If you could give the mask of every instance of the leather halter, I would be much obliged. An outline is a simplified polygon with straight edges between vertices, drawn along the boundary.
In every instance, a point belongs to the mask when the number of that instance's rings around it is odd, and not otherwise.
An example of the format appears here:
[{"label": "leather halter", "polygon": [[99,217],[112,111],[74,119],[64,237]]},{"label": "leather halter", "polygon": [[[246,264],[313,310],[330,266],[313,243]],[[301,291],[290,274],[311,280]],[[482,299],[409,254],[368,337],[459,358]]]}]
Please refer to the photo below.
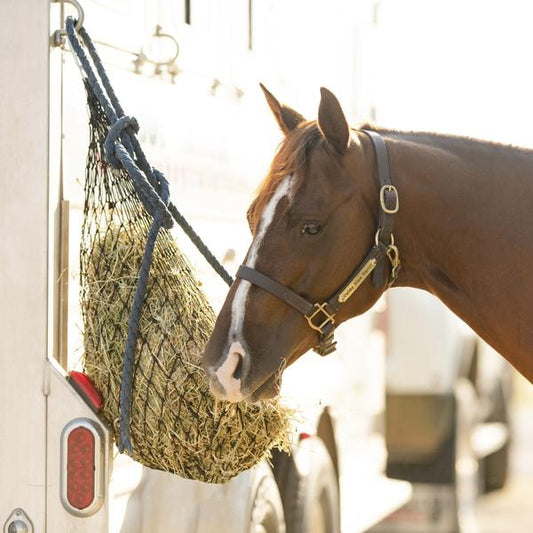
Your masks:
[{"label": "leather halter", "polygon": [[[321,355],[327,355],[335,350],[334,331],[336,326],[335,317],[340,308],[373,272],[373,285],[380,288],[385,282],[389,288],[396,280],[400,267],[399,251],[394,242],[393,229],[394,215],[399,211],[399,199],[397,189],[391,184],[389,163],[386,145],[383,139],[378,133],[367,130],[360,130],[371,138],[376,155],[377,173],[380,186],[378,227],[375,236],[375,243],[366,256],[353,273],[337,291],[324,303],[311,303],[291,289],[252,268],[241,264],[235,277],[251,282],[301,312],[311,328],[319,333],[319,342],[313,350]],[[391,268],[387,281],[384,280],[384,259],[389,259]]]}]

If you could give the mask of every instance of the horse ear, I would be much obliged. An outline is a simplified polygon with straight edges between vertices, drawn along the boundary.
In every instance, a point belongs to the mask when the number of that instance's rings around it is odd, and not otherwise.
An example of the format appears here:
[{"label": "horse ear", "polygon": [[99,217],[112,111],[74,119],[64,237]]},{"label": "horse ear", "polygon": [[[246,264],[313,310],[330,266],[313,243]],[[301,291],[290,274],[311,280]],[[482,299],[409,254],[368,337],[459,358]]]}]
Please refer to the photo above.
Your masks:
[{"label": "horse ear", "polygon": [[264,94],[268,104],[274,115],[282,131],[286,134],[293,130],[301,123],[305,121],[304,117],[290,107],[280,104],[278,100],[268,91],[264,85],[260,83],[260,86]]},{"label": "horse ear", "polygon": [[349,127],[339,102],[333,93],[322,86],[321,90],[321,98],[318,115],[318,123],[320,128],[326,139],[341,156],[345,153],[349,143],[350,135]]}]

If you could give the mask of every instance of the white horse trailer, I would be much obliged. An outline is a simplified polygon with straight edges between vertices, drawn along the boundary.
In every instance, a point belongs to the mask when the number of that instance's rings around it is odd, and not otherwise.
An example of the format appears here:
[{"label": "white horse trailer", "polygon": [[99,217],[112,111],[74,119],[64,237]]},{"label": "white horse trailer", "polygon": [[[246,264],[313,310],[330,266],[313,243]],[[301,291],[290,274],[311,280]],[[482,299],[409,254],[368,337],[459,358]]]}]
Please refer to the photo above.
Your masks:
[{"label": "white horse trailer", "polygon": [[[0,386],[0,523],[6,532],[210,532],[285,531],[308,531],[312,526],[323,531],[339,531],[338,497],[340,492],[343,531],[363,531],[408,501],[411,485],[384,477],[384,340],[371,315],[339,331],[340,351],[325,359],[310,354],[286,373],[283,394],[303,410],[292,457],[275,453],[271,467],[265,463],[222,486],[199,483],[148,469],[115,452],[108,429],[98,416],[82,384],[68,381],[68,371],[81,368],[82,346],[78,288],[79,239],[82,215],[84,170],[88,138],[83,86],[72,57],[56,33],[66,12],[76,15],[71,5],[45,0],[5,0],[0,35],[0,114],[2,175],[0,179],[0,232],[5,252],[1,265]],[[114,85],[126,109],[140,119],[142,140],[152,161],[170,178],[173,198],[215,252],[232,270],[249,240],[243,213],[275,147],[275,127],[258,97],[257,80],[260,75],[293,95],[313,82],[316,71],[290,73],[282,44],[282,23],[289,30],[304,2],[281,8],[277,2],[160,1],[90,0],[84,2],[86,26],[99,44]],[[192,260],[215,307],[227,290],[206,268],[182,234],[175,235]],[[172,38],[153,37],[157,23],[180,44],[179,62],[168,61],[175,52]],[[334,77],[343,75],[336,66],[325,62],[323,71]],[[307,8],[309,16],[320,21],[319,7]]]}]

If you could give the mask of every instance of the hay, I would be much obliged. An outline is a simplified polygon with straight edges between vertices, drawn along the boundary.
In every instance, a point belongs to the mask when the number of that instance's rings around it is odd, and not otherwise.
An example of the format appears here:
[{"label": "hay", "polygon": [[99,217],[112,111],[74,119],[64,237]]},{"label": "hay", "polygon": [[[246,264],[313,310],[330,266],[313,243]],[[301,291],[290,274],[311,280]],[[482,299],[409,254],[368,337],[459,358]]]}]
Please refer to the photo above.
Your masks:
[{"label": "hay", "polygon": [[[290,411],[276,401],[233,404],[217,400],[209,393],[207,379],[200,365],[201,353],[214,325],[215,316],[192,273],[191,268],[168,231],[161,230],[155,248],[151,273],[140,324],[136,355],[132,412],[130,427],[133,449],[132,457],[146,466],[175,473],[183,477],[214,483],[224,482],[268,456],[272,446],[287,447],[291,423]],[[107,128],[99,107],[89,95],[89,107],[91,111],[91,139],[86,177],[84,221],[81,257],[82,309],[84,324],[84,368],[104,397],[103,416],[118,437],[119,398],[123,355],[129,317],[145,240],[151,220],[138,201],[126,173],[111,168],[104,162],[102,144]]]}]

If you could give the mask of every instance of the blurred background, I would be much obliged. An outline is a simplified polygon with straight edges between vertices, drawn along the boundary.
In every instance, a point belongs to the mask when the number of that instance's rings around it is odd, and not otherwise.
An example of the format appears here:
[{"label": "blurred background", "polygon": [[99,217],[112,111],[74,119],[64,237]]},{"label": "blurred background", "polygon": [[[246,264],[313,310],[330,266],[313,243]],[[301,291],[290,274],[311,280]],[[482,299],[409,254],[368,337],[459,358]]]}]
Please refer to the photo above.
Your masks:
[{"label": "blurred background", "polygon": [[518,532],[527,532],[533,524],[533,513],[530,508],[528,496],[533,482],[533,466],[531,450],[531,441],[533,434],[533,396],[531,384],[515,372],[514,377],[514,392],[511,403],[511,421],[512,441],[510,453],[510,459],[509,480],[503,489],[480,499],[476,507],[477,525],[472,525],[472,531],[478,531],[490,533],[499,531]]}]

